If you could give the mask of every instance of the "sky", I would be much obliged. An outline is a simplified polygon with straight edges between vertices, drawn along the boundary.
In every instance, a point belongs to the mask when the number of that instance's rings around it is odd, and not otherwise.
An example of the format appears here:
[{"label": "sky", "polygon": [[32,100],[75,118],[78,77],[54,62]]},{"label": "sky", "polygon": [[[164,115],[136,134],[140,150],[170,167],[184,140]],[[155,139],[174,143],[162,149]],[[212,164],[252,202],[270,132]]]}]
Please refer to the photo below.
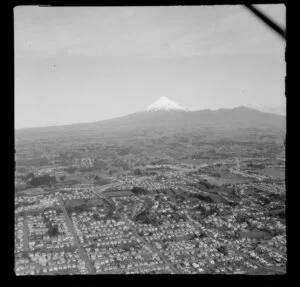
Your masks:
[{"label": "sky", "polygon": [[[231,108],[243,105],[271,112],[285,113],[285,91],[284,82],[286,67],[284,58],[285,41],[248,10],[241,5],[211,6],[121,7],[55,7],[17,6],[14,10],[15,84],[15,128],[47,126],[97,121],[122,116],[145,109],[159,98],[165,96],[185,107],[193,109],[208,109]],[[284,28],[286,10],[283,4],[255,6]]]}]

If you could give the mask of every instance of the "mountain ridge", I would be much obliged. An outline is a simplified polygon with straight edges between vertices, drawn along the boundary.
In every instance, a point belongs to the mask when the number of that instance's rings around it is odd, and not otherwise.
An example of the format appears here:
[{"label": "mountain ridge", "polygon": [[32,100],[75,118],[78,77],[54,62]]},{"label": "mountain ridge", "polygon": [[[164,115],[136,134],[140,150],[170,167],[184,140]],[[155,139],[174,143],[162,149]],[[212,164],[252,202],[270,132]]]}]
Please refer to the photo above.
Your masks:
[{"label": "mountain ridge", "polygon": [[167,126],[168,124],[177,125],[188,124],[188,126],[193,126],[199,124],[207,125],[222,124],[229,124],[238,123],[251,126],[268,125],[278,126],[279,122],[283,126],[286,117],[284,116],[270,113],[266,113],[255,109],[243,106],[239,106],[231,109],[222,108],[217,110],[209,110],[209,109],[189,111],[183,110],[156,110],[155,112],[151,112],[144,110],[119,117],[85,123],[77,123],[57,126],[37,127],[17,129],[14,131],[18,133],[39,131],[43,132],[67,129],[73,130],[85,128],[90,129],[100,128],[104,126],[111,127],[122,127],[130,125],[134,128],[134,126],[140,126],[144,124],[148,126],[154,125],[155,126]]}]

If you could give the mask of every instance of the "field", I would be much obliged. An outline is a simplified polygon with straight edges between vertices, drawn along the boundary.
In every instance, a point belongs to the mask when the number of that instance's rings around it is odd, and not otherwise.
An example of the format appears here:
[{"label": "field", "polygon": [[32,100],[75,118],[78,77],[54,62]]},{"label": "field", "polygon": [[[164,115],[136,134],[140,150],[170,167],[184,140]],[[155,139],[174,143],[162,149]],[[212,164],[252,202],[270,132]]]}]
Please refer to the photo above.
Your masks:
[{"label": "field", "polygon": [[251,231],[246,231],[240,232],[240,236],[242,237],[249,238],[253,238],[258,239],[263,238],[267,238],[271,237],[269,233],[262,231],[258,230],[255,230]]},{"label": "field", "polygon": [[260,171],[263,174],[270,176],[276,177],[281,179],[285,179],[285,169],[283,168],[279,168],[273,167],[275,168],[266,168]]},{"label": "field", "polygon": [[243,182],[246,180],[238,177],[219,177],[221,178],[205,176],[205,180],[206,178],[210,184],[218,185],[220,186],[224,184],[235,184]]},{"label": "field", "polygon": [[45,191],[41,188],[31,188],[24,191],[22,191],[18,194],[23,195],[36,195],[40,194],[47,193],[47,191]]}]

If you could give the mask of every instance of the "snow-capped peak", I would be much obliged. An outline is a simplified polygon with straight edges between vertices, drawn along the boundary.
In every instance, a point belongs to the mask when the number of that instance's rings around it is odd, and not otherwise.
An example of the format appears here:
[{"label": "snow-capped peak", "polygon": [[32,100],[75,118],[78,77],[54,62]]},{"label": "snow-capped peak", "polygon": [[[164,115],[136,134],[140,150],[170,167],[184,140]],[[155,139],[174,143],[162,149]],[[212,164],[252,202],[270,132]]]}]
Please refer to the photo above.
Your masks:
[{"label": "snow-capped peak", "polygon": [[157,101],[150,105],[147,109],[147,111],[153,111],[166,110],[164,111],[177,110],[186,111],[186,109],[178,104],[178,103],[172,101],[168,98],[164,96],[160,98]]}]

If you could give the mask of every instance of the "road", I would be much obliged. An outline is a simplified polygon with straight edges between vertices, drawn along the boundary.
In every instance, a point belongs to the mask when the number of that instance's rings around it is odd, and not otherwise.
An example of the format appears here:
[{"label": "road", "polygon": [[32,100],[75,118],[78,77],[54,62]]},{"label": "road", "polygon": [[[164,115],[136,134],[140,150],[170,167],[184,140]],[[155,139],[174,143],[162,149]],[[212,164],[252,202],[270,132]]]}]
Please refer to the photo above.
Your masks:
[{"label": "road", "polygon": [[72,234],[73,235],[76,247],[78,248],[80,257],[85,261],[87,268],[90,274],[94,274],[96,273],[94,268],[91,263],[87,254],[84,249],[81,245],[78,237],[75,230],[73,225],[65,208],[62,198],[59,196],[57,196],[59,202],[65,217],[67,225],[69,230]]},{"label": "road", "polygon": [[29,251],[29,236],[28,221],[27,217],[25,217],[23,227],[23,235],[24,245],[24,249],[25,251]]}]

